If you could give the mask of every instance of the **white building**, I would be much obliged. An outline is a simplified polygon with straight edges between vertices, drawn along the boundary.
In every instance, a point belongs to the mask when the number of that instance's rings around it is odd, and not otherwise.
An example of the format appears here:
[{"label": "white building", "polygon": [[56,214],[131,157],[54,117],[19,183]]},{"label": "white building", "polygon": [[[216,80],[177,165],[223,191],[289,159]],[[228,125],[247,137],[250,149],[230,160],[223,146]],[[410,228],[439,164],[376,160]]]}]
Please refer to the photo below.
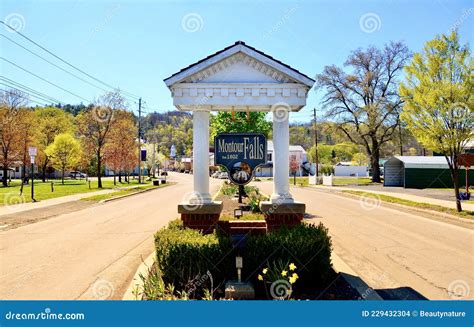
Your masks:
[{"label": "white building", "polygon": [[[255,177],[273,177],[273,171],[274,149],[273,140],[267,140],[267,165],[257,168],[255,172]],[[303,163],[307,162],[307,153],[302,146],[298,145],[289,145],[289,159],[290,163],[295,160],[298,164],[297,176],[301,176],[304,174],[302,166]],[[288,168],[289,176],[291,171]]]}]

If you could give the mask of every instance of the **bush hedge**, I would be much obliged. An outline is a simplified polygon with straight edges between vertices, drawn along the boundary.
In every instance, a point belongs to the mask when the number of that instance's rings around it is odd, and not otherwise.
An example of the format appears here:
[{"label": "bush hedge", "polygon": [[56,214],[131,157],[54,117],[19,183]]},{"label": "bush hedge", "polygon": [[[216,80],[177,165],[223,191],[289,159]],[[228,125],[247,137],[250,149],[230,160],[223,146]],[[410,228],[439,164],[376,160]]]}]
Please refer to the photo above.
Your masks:
[{"label": "bush hedge", "polygon": [[330,237],[327,228],[325,228],[321,222],[319,225],[303,224],[290,228],[282,228],[277,231],[269,233],[264,236],[251,236],[247,238],[244,261],[244,266],[248,267],[245,272],[246,278],[258,284],[256,276],[263,268],[271,266],[278,262],[293,262],[297,267],[297,271],[300,278],[299,282],[296,286],[299,288],[312,289],[324,287],[332,271],[331,258],[331,252],[332,246]]},{"label": "bush hedge", "polygon": [[203,235],[200,231],[184,228],[176,222],[172,222],[169,227],[158,231],[155,235],[155,243],[157,258],[157,265],[161,272],[163,280],[165,284],[173,284],[177,290],[181,290],[188,291],[195,286],[193,283],[209,273],[213,276],[213,285],[208,281],[200,288],[205,288],[218,287],[220,283],[226,279],[232,269],[234,257],[228,255],[232,250],[230,239],[226,238],[219,238],[214,234]]},{"label": "bush hedge", "polygon": [[[177,291],[184,291],[188,292],[190,288],[194,290],[193,283],[209,272],[212,276],[213,288],[222,288],[225,282],[236,279],[235,259],[236,253],[228,236],[214,234],[204,235],[198,231],[185,228],[173,221],[170,227],[159,231],[155,234],[155,242],[157,257],[157,265],[161,272],[164,284],[173,284]],[[239,250],[243,258],[243,265],[242,276],[243,280],[252,281],[257,288],[259,283],[257,276],[263,267],[271,266],[275,262],[291,262],[296,264],[297,272],[300,277],[296,286],[307,291],[324,286],[332,270],[330,257],[331,253],[331,241],[326,228],[321,224],[317,226],[308,224],[303,224],[289,229],[284,228],[264,235],[247,236],[245,249]],[[204,286],[199,285],[202,289],[210,287],[209,283]]]}]

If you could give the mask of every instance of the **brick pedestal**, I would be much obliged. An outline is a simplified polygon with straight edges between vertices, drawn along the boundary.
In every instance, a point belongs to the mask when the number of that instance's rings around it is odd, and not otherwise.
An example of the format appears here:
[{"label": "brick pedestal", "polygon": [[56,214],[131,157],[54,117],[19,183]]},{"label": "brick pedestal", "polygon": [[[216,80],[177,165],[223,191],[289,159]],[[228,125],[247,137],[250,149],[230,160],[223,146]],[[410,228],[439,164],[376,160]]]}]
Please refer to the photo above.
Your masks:
[{"label": "brick pedestal", "polygon": [[223,207],[222,202],[218,201],[213,202],[205,204],[192,204],[184,203],[178,205],[178,211],[181,215],[181,218],[183,222],[183,226],[188,228],[195,229],[199,230],[206,234],[211,233],[215,230],[218,221]]},{"label": "brick pedestal", "polygon": [[267,225],[265,221],[259,220],[234,220],[232,221],[219,221],[218,224],[220,231],[227,235],[261,235],[266,234],[267,230]]},{"label": "brick pedestal", "polygon": [[300,202],[296,202],[279,204],[278,202],[273,203],[269,201],[265,201],[260,203],[260,208],[265,217],[266,222],[268,231],[276,230],[283,226],[292,226],[299,225],[304,217],[305,209],[305,204]]}]

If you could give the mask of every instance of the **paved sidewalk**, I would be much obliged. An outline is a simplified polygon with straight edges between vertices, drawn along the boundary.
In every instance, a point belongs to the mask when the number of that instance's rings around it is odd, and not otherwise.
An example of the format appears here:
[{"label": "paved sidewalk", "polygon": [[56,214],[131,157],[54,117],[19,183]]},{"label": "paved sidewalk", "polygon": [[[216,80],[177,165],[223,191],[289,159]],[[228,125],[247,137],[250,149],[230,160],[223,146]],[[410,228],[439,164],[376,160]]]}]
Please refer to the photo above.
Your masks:
[{"label": "paved sidewalk", "polygon": [[5,215],[26,211],[34,209],[43,208],[51,206],[70,202],[75,201],[92,196],[102,194],[106,194],[118,191],[114,189],[106,189],[102,190],[93,192],[83,193],[71,195],[49,199],[36,202],[31,202],[23,203],[12,205],[5,205],[0,207],[0,216]]},{"label": "paved sidewalk", "polygon": [[[347,190],[363,192],[371,193],[389,196],[411,201],[436,205],[453,209],[456,209],[456,202],[452,201],[437,199],[410,194],[401,193],[395,192],[388,192],[369,190],[358,188],[332,186],[323,186],[320,185],[316,186],[311,186],[309,187],[321,188],[331,190],[341,190],[339,191]],[[474,204],[462,202],[462,206],[463,210],[474,211]]]}]

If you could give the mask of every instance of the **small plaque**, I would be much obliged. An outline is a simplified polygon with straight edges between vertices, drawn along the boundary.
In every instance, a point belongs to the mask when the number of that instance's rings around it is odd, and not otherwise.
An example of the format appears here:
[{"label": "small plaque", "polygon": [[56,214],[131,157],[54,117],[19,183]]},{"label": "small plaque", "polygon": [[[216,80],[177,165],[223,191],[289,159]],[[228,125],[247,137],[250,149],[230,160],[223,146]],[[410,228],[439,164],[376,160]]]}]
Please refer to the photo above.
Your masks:
[{"label": "small plaque", "polygon": [[242,269],[243,267],[243,258],[239,256],[237,257],[236,258],[236,268],[238,269]]}]

